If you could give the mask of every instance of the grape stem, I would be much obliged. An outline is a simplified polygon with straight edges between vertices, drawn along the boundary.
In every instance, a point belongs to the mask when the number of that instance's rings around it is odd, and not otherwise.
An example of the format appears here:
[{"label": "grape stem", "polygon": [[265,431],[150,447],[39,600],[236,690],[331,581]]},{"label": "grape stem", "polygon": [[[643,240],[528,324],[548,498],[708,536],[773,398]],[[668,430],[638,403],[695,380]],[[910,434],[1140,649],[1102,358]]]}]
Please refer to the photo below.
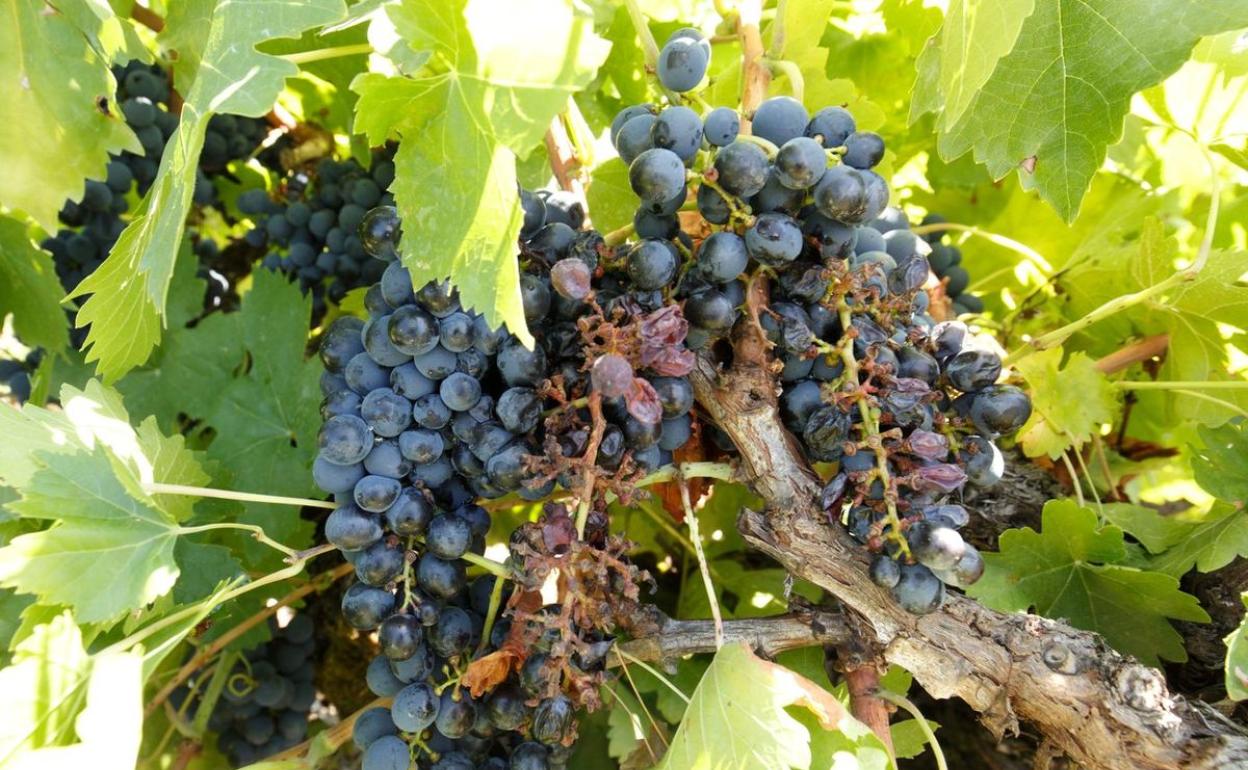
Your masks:
[{"label": "grape stem", "polygon": [[255,540],[283,553],[288,557],[288,561],[298,560],[300,552],[268,537],[261,526],[232,522],[218,522],[191,527],[178,527],[173,531],[178,535],[188,535],[217,530],[240,530],[250,532]]},{"label": "grape stem", "polygon": [[601,403],[602,399],[600,392],[594,392],[589,398],[588,406],[592,424],[591,434],[583,460],[584,464],[576,521],[576,530],[578,539],[584,540],[584,530],[592,503],[594,491],[595,467],[598,450],[605,432],[605,420],[603,416]]},{"label": "grape stem", "polygon": [[779,150],[777,146],[765,138],[749,134],[742,134],[737,136],[737,141],[740,141],[757,145],[764,150],[769,160],[774,160]]},{"label": "grape stem", "polygon": [[474,657],[479,657],[485,650],[489,644],[491,635],[501,603],[502,591],[505,584],[503,579],[496,579],[492,588],[481,638]]},{"label": "grape stem", "polygon": [[608,246],[616,246],[625,242],[636,232],[633,224],[629,223],[615,230],[610,231],[604,235],[604,243]]},{"label": "grape stem", "polygon": [[915,704],[903,696],[885,689],[881,689],[876,692],[876,696],[893,704],[905,710],[915,721],[932,749],[938,770],[948,770],[948,766],[942,750],[928,722]]},{"label": "grape stem", "polygon": [[[782,59],[767,58],[763,60],[765,64],[773,74],[782,74],[790,80],[791,96],[800,102],[804,97],[804,78],[799,68],[794,62]],[[780,24],[778,15],[775,24]]]},{"label": "grape stem", "polygon": [[326,756],[331,753],[351,739],[355,723],[362,714],[374,708],[388,708],[393,701],[393,697],[378,697],[332,727],[285,751],[266,758],[265,763],[277,763],[282,761],[303,757],[311,751],[314,742],[326,746]]},{"label": "grape stem", "polygon": [[[887,455],[882,444],[878,439],[879,429],[877,418],[864,393],[858,391],[856,399],[862,419],[861,428],[863,439],[873,450],[876,457],[876,473],[881,482],[887,511],[885,522],[902,555],[909,558],[909,546],[901,531],[901,525],[896,509],[895,492],[887,464]],[[841,346],[841,355],[844,366],[844,381],[856,389],[860,387],[857,361],[854,357],[852,339],[847,333],[853,328],[850,308],[843,297],[838,301],[838,312],[841,328],[847,332],[846,343]]]},{"label": "grape stem", "polygon": [[239,623],[187,661],[167,683],[162,687],[145,708],[145,716],[150,717],[159,706],[184,682],[197,670],[204,665],[231,643],[249,630],[275,614],[280,608],[291,604],[309,594],[323,590],[340,578],[354,571],[353,565],[344,563],[327,572],[313,578],[303,585],[287,594],[271,605],[265,607]]},{"label": "grape stem", "polygon": [[730,215],[733,219],[746,218],[750,216],[748,210],[742,202],[735,196],[728,192],[714,180],[705,175],[691,174],[691,179],[697,178],[701,184],[710,188],[716,192],[724,199],[730,210]]},{"label": "grape stem", "polygon": [[735,483],[744,479],[735,466],[727,463],[706,461],[699,461],[665,466],[654,471],[642,478],[635,486],[642,487],[675,480],[680,477],[687,479],[692,478],[711,478]]},{"label": "grape stem", "polygon": [[723,621],[717,595],[709,571],[708,563],[702,545],[697,515],[692,506],[689,490],[684,476],[679,474],[677,480],[686,522],[689,528],[690,540],[693,546],[714,622],[716,649],[722,648],[724,639],[723,632]]},{"label": "grape stem", "polygon": [[742,53],[742,91],[741,96],[742,118],[742,130],[749,135],[754,112],[766,95],[770,77],[769,69],[762,64],[763,48],[760,31],[760,25],[762,13],[762,0],[745,0],[738,5],[735,17],[736,31],[741,43]]}]

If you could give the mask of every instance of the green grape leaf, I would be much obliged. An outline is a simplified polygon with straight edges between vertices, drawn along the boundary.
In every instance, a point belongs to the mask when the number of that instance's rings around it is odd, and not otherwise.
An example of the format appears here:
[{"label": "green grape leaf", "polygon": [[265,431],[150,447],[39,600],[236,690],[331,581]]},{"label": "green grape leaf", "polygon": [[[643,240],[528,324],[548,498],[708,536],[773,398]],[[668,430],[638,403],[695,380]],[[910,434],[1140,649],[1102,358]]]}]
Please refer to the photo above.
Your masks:
[{"label": "green grape leaf", "polygon": [[[1248,614],[1238,628],[1224,639],[1227,649],[1225,668],[1225,680],[1228,697],[1234,700],[1243,700],[1248,698]],[[1243,593],[1240,600],[1248,607],[1248,593]]]},{"label": "green grape leaf", "polygon": [[73,721],[85,698],[83,689],[90,667],[81,632],[70,613],[64,611],[47,623],[38,626],[16,646],[11,664],[0,672],[0,687],[6,695],[5,719],[0,720],[0,761],[6,768],[16,755],[36,748],[62,744],[73,734]]},{"label": "green grape leaf", "polygon": [[103,52],[112,64],[124,64],[132,60],[150,62],[153,56],[144,44],[131,20],[118,15],[107,0],[58,0],[56,10],[63,15],[89,39],[94,47]]},{"label": "green grape leaf", "polygon": [[346,13],[342,0],[190,0],[173,5],[161,41],[176,52],[175,79],[185,95],[179,125],[167,144],[156,180],[104,263],[72,292],[73,297],[89,295],[76,318],[80,327],[90,324],[86,345],[87,363],[96,362],[98,372],[108,383],[147,360],[159,340],[177,253],[191,203],[198,160],[209,119],[217,112],[260,117],[270,109],[286,79],[299,71],[294,63],[256,51],[255,45],[273,38],[298,36],[306,29],[334,21]]},{"label": "green grape leaf", "polygon": [[[1034,11],[1023,21],[1009,52],[997,59],[990,75],[983,77],[984,65],[967,71],[959,84],[956,118],[944,125],[939,141],[940,154],[948,161],[971,151],[996,179],[1021,166],[1031,170],[1028,180],[1067,222],[1075,217],[1092,178],[1106,156],[1107,147],[1119,138],[1132,95],[1161,81],[1180,67],[1201,37],[1239,27],[1248,13],[1248,0],[1153,0],[1145,6],[1125,0],[1111,0],[1095,5],[1073,0],[1036,3]],[[977,24],[961,42],[983,64],[999,53],[1014,21],[1009,24]],[[959,62],[962,52],[941,51],[941,61]],[[955,38],[961,35],[948,29],[943,33]]]},{"label": "green grape leaf", "polygon": [[0,584],[38,595],[41,602],[73,606],[83,622],[113,621],[129,610],[143,606],[168,593],[179,575],[172,551],[179,531],[173,518],[150,502],[134,497],[118,477],[118,472],[106,453],[101,453],[45,456],[46,468],[35,473],[30,486],[21,491],[22,499],[8,507],[23,517],[57,520],[61,523],[46,530],[20,536],[0,551]]},{"label": "green grape leaf", "polygon": [[1041,533],[1028,528],[1007,530],[1001,537],[999,554],[985,554],[986,576],[967,590],[969,595],[1000,611],[1025,611],[1033,607],[1041,616],[1063,619],[1077,627],[1101,633],[1112,647],[1154,666],[1160,658],[1175,661],[1187,660],[1182,639],[1167,618],[1205,622],[1210,619],[1194,597],[1179,590],[1178,580],[1169,575],[1118,565],[1127,555],[1122,529],[1111,524],[1098,529],[1096,513],[1069,500],[1053,500],[1044,505]]},{"label": "green grape leaf", "polygon": [[1237,420],[1215,428],[1201,427],[1198,432],[1203,446],[1193,448],[1192,468],[1196,482],[1206,491],[1220,500],[1242,509],[1248,504],[1248,421]]},{"label": "green grape leaf", "polygon": [[180,567],[179,578],[173,589],[173,599],[176,604],[189,604],[204,598],[214,592],[223,581],[228,581],[246,573],[229,548],[223,546],[196,542],[188,538],[180,538],[175,545],[174,556]]},{"label": "green grape leaf", "polygon": [[0,204],[28,214],[50,233],[58,228],[57,215],[67,199],[79,200],[84,192],[84,179],[103,179],[109,154],[126,150],[142,154],[138,139],[125,123],[113,99],[115,82],[105,61],[101,60],[82,33],[64,16],[49,12],[43,0],[14,0],[6,5],[0,30],[0,82],[7,83],[0,98],[0,112],[9,117],[0,127]]},{"label": "green grape leaf", "polygon": [[64,294],[50,255],[37,247],[31,239],[24,224],[8,216],[0,216],[0,320],[8,313],[13,313],[14,329],[20,339],[30,346],[44,347],[56,353],[64,349],[68,341],[67,317],[59,302]]},{"label": "green grape leaf", "polygon": [[107,768],[124,768],[133,766],[137,761],[142,738],[143,714],[144,654],[140,651],[106,652],[91,657],[90,674],[85,684],[85,706],[73,721],[78,742],[63,746],[47,746],[20,755],[14,763],[5,766],[15,770],[75,770],[84,766],[101,766]]},{"label": "green grape leaf", "polygon": [[628,167],[615,157],[599,165],[591,172],[587,195],[588,209],[592,212],[594,225],[601,232],[606,233],[631,224],[637,208],[637,198],[628,181]]},{"label": "green grape leaf", "polygon": [[1229,160],[1241,169],[1248,171],[1248,150],[1236,147],[1223,143],[1214,143],[1210,148]]},{"label": "green grape leaf", "polygon": [[387,7],[390,21],[413,51],[430,51],[438,72],[428,68],[415,78],[362,74],[351,87],[359,94],[356,128],[378,145],[396,132],[404,139],[395,158],[396,178],[391,188],[404,223],[401,256],[416,285],[449,278],[457,285],[463,305],[483,313],[493,326],[504,324],[528,346],[533,343],[524,320],[515,252],[522,216],[516,189],[516,160],[540,143],[551,119],[564,108],[572,94],[588,85],[610,46],[593,32],[592,19],[566,0],[518,0],[504,4],[473,0],[407,0]]},{"label": "green grape leaf", "polygon": [[169,438],[160,434],[151,418],[134,430],[117,394],[92,381],[82,392],[69,387],[62,389],[59,412],[27,405],[22,411],[0,408],[0,422],[12,451],[22,459],[5,467],[5,481],[13,486],[20,498],[5,505],[10,512],[25,519],[55,522],[50,528],[18,536],[0,551],[0,584],[38,595],[44,603],[72,606],[82,622],[107,622],[167,594],[179,574],[173,551],[182,521],[190,516],[190,499],[180,496],[146,494],[144,483],[158,482],[198,486],[209,480],[179,435]]},{"label": "green grape leaf", "polygon": [[1073,353],[1062,367],[1063,349],[1058,347],[1030,355],[1018,362],[1017,368],[1028,384],[1033,406],[1032,416],[1019,432],[1019,439],[1026,455],[1030,457],[1045,455],[1052,459],[1058,459],[1068,447],[1078,448],[1097,434],[1101,424],[1113,422],[1118,404],[1118,392],[1090,358],[1081,352]]},{"label": "green grape leaf", "polygon": [[1107,518],[1140,540],[1152,555],[1143,560],[1139,566],[1177,578],[1181,577],[1194,567],[1206,574],[1227,565],[1237,556],[1248,556],[1248,512],[1220,502],[1201,516],[1165,516],[1151,509],[1127,504],[1105,505]]},{"label": "green grape leaf", "polygon": [[[1248,253],[1213,251],[1204,269],[1193,279],[1152,300],[1124,310],[1079,338],[1112,349],[1132,338],[1164,333],[1169,335],[1168,353],[1156,376],[1162,380],[1191,382],[1235,380],[1221,325],[1248,330],[1248,286],[1244,282]],[[1062,282],[1066,304],[1062,311],[1067,318],[1078,318],[1115,297],[1160,283],[1175,272],[1175,245],[1164,236],[1160,223],[1150,217],[1143,224],[1138,242],[1089,254]],[[1207,424],[1221,424],[1237,409],[1248,409],[1248,390],[1232,389],[1203,394],[1205,399],[1182,393],[1165,393],[1171,421],[1191,420]],[[1208,400],[1209,396],[1228,403],[1230,408]]]},{"label": "green grape leaf", "polygon": [[837,741],[839,750],[871,767],[870,756],[882,757],[887,767],[887,752],[868,727],[857,721],[828,691],[789,670],[756,657],[743,643],[724,646],[716,655],[691,698],[683,719],[658,770],[695,767],[714,767],[723,770],[783,770],[812,767],[812,732],[786,710],[792,706],[803,706],[817,719],[817,726]]},{"label": "green grape leaf", "polygon": [[[303,358],[311,305],[297,285],[270,271],[256,271],[251,290],[244,295],[239,313],[211,314],[192,327],[174,328],[167,334],[153,365],[127,375],[117,385],[132,412],[154,414],[162,427],[172,431],[184,413],[215,433],[205,453],[220,468],[218,483],[235,490],[300,497],[320,497],[310,475],[320,423],[318,381],[322,368],[317,358]],[[313,526],[287,507],[247,503],[237,521],[260,525],[270,537],[296,548],[310,543]],[[245,536],[236,540],[250,567],[276,566],[277,553]]]},{"label": "green grape leaf", "polygon": [[971,105],[976,95],[992,75],[999,61],[1012,50],[1024,23],[1034,8],[1035,0],[954,0],[950,3],[940,34],[940,89],[945,99],[941,120],[946,129],[952,127]]}]

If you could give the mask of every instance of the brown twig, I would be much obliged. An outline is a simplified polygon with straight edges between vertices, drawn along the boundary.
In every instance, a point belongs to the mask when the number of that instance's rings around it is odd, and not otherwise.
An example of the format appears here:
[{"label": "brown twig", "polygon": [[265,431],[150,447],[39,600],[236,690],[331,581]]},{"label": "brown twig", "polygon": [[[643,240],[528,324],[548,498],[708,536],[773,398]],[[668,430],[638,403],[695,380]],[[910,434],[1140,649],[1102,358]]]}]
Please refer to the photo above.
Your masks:
[{"label": "brown twig", "polygon": [[582,481],[578,492],[579,502],[576,524],[578,538],[583,538],[585,525],[589,511],[593,503],[595,481],[597,477],[596,470],[596,461],[598,450],[605,432],[606,423],[602,411],[602,400],[600,392],[594,392],[589,398],[588,406],[592,422],[591,431],[583,460]]},{"label": "brown twig", "polygon": [[341,577],[353,571],[354,567],[349,564],[342,564],[330,571],[310,580],[298,588],[292,591],[272,605],[268,606],[239,623],[194,656],[161,688],[145,708],[145,716],[151,716],[173,692],[180,685],[229,644],[252,628],[275,614],[280,608],[296,601],[311,593],[324,589]]},{"label": "brown twig", "polygon": [[584,194],[583,187],[577,173],[581,165],[561,117],[557,114],[552,120],[544,138],[552,171],[561,189],[575,193],[584,203]]},{"label": "brown twig", "polygon": [[1169,334],[1158,334],[1129,344],[1118,350],[1105,356],[1097,361],[1095,367],[1104,374],[1110,374],[1123,370],[1136,363],[1141,363],[1161,354],[1167,350],[1169,342]]},{"label": "brown twig", "polygon": [[158,33],[164,29],[165,24],[164,20],[160,15],[136,2],[131,6],[131,18],[140,24]]},{"label": "brown twig", "polygon": [[741,131],[749,134],[752,115],[766,95],[770,79],[770,72],[763,60],[764,52],[760,30],[762,6],[761,0],[748,0],[740,5],[737,17],[737,32],[742,48],[742,64],[743,70]]},{"label": "brown twig", "polygon": [[879,645],[870,635],[870,629],[858,616],[850,614],[846,616],[850,633],[845,641],[832,646],[830,650],[835,655],[828,658],[826,665],[842,674],[845,680],[850,698],[851,713],[871,729],[884,744],[891,756],[895,753],[890,728],[891,711],[887,702],[877,696],[880,684],[881,670],[888,668]]}]

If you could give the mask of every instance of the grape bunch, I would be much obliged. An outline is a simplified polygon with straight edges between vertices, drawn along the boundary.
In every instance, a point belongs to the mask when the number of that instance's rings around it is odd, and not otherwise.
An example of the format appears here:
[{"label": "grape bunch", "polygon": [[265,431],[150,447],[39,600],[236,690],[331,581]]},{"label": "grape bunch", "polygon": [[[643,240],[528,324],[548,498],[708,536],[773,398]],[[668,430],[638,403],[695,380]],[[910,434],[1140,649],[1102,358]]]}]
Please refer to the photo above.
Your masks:
[{"label": "grape bunch", "polygon": [[[1002,477],[1003,457],[993,442],[1020,429],[1031,413],[1029,397],[1012,385],[998,383],[1003,364],[996,353],[976,344],[964,325],[936,322],[929,313],[930,257],[944,260],[948,288],[966,310],[965,279],[953,247],[926,241],[912,233],[903,211],[889,207],[889,185],[874,169],[886,155],[880,135],[859,130],[851,113],[834,105],[810,114],[798,100],[779,95],[763,101],[751,117],[752,135],[741,134],[742,116],[723,106],[699,113],[686,104],[628,106],[614,118],[610,134],[640,203],[633,221],[640,242],[627,257],[634,284],[682,298],[691,347],[704,350],[734,329],[764,337],[782,387],[781,418],[828,480],[821,500],[831,519],[839,521],[874,554],[870,575],[912,613],[928,613],[942,604],[945,584],[966,587],[983,573],[983,558],[957,532],[970,514],[952,499],[965,484],[991,485]],[[664,44],[657,69],[664,87],[680,93],[697,88],[706,72],[710,46],[697,30],[679,30]],[[693,248],[677,214],[692,201],[704,222]],[[753,283],[762,298],[747,302]]]},{"label": "grape bunch", "polygon": [[[296,613],[284,627],[270,620],[271,640],[247,651],[231,671],[208,721],[208,728],[218,734],[218,748],[236,768],[249,765],[299,744],[306,739],[317,701],[317,691],[313,682],[315,642],[313,637],[314,625],[308,616]],[[192,692],[201,697],[208,684],[207,680],[180,687],[170,698],[176,709],[191,711],[192,704],[186,703]]]},{"label": "grape bunch", "polygon": [[321,318],[329,302],[340,302],[350,289],[377,283],[386,264],[370,257],[364,249],[358,231],[365,214],[375,206],[392,206],[393,198],[386,190],[394,178],[393,150],[382,150],[373,159],[369,170],[353,159],[342,161],[323,159],[316,165],[314,177],[299,171],[285,184],[280,200],[272,200],[264,189],[247,190],[238,197],[238,206],[241,212],[253,218],[255,225],[243,238],[251,247],[268,249],[261,263],[264,268],[297,277],[302,289],[313,297],[313,318]]},{"label": "grape bunch", "polygon": [[[77,285],[103,262],[127,224],[122,216],[129,210],[131,193],[142,198],[155,181],[164,147],[177,128],[179,117],[169,110],[171,88],[167,73],[157,64],[145,64],[137,60],[112,68],[118,84],[116,95],[123,117],[139,139],[143,151],[141,155],[125,151],[109,159],[104,180],[87,180],[81,201],[66,201],[59,215],[63,228],[40,244],[51,253],[62,285],[68,287]],[[217,114],[210,119],[196,177],[193,199],[197,205],[214,205],[217,200],[211,176],[222,173],[229,162],[249,156],[261,143],[269,131],[264,120]]]},{"label": "grape bunch", "polygon": [[[927,256],[933,272],[944,284],[944,294],[951,302],[951,308],[955,315],[982,313],[985,307],[981,298],[967,292],[970,282],[970,275],[962,263],[962,253],[958,246],[949,242],[949,230],[926,233],[922,237],[930,245],[930,252]],[[928,214],[921,221],[921,225],[946,224],[946,219],[938,214]],[[908,229],[908,220],[904,226]],[[903,213],[901,221],[905,221]]]},{"label": "grape bunch", "polygon": [[[584,211],[565,194],[518,191],[524,217],[519,256],[524,316],[537,344],[532,349],[463,306],[449,284],[429,283],[417,288],[396,255],[402,229],[394,207],[380,205],[360,222],[360,244],[385,270],[364,297],[369,320],[339,317],[322,337],[324,420],[312,475],[340,505],[326,520],[326,537],[354,565],[358,581],[344,595],[343,612],[352,627],[377,633],[381,651],[366,673],[372,692],[395,698],[391,707],[362,714],[354,732],[367,770],[403,770],[414,753],[420,768],[564,768],[576,734],[575,711],[595,705],[607,651],[638,576],[624,559],[622,543],[607,534],[605,490],[622,494],[691,436],[691,353],[683,344],[688,327],[679,308],[658,286],[671,277],[659,264],[659,282],[607,247],[600,233],[582,229]],[[579,526],[564,506],[551,505],[544,520],[511,533],[511,578],[502,585],[492,573],[468,580],[468,564],[480,564],[491,516],[474,501],[513,493],[530,500],[546,499],[558,485],[578,491],[586,509]],[[553,606],[532,608],[527,601],[556,566],[577,589]],[[485,660],[506,661],[502,675],[484,684],[472,672]]]}]

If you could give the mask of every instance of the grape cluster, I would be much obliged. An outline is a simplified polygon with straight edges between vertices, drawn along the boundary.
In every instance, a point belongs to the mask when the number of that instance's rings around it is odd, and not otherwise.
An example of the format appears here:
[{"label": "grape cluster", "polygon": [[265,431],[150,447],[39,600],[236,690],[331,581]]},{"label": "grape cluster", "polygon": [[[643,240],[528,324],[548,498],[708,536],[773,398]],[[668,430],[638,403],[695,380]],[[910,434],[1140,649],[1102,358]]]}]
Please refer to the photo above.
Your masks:
[{"label": "grape cluster", "polygon": [[0,359],[0,394],[5,394],[17,404],[23,404],[30,398],[32,385],[31,379],[42,358],[43,350],[35,349],[30,351],[22,358],[12,358]]},{"label": "grape cluster", "polygon": [[[218,747],[235,767],[243,767],[299,744],[307,737],[312,713],[317,701],[317,691],[313,682],[315,642],[313,621],[305,615],[297,614],[283,627],[270,620],[271,639],[245,653],[230,673],[208,721],[208,728],[218,734]],[[174,708],[192,710],[186,701],[191,695],[202,696],[206,681],[181,686],[170,698]]]},{"label": "grape cluster", "polygon": [[[962,264],[962,254],[960,248],[949,241],[949,230],[929,232],[921,237],[930,245],[930,252],[927,256],[933,272],[944,284],[944,294],[951,302],[951,309],[955,315],[982,313],[985,307],[981,298],[967,292],[971,280],[968,272]],[[928,214],[921,221],[921,225],[937,225],[946,223],[946,219],[938,214]],[[905,229],[910,225],[903,215],[899,221],[905,222]]]},{"label": "grape cluster", "polygon": [[299,171],[283,186],[281,200],[272,200],[264,189],[250,189],[239,196],[238,205],[241,212],[253,218],[255,225],[243,238],[251,247],[268,249],[262,261],[262,267],[297,277],[303,290],[313,296],[313,318],[322,316],[329,302],[340,302],[350,289],[377,283],[386,263],[369,257],[364,248],[358,231],[365,214],[375,206],[392,206],[393,198],[386,190],[394,178],[393,151],[381,151],[373,159],[369,170],[353,159],[342,161],[323,159],[316,165],[313,177]]},{"label": "grape cluster", "polygon": [[[618,259],[598,232],[582,229],[584,209],[566,194],[519,191],[524,220],[519,248],[524,316],[537,344],[531,349],[462,305],[450,284],[429,283],[417,288],[396,256],[401,227],[394,207],[378,206],[361,219],[359,241],[385,270],[364,297],[370,319],[338,318],[322,338],[324,421],[313,471],[315,482],[341,505],[326,520],[326,538],[354,564],[358,581],[344,595],[343,614],[356,629],[377,631],[381,653],[367,671],[372,692],[394,698],[392,707],[362,714],[354,734],[367,770],[402,770],[413,751],[421,768],[564,768],[574,737],[576,708],[593,704],[615,620],[595,614],[634,580],[620,550],[607,535],[600,483],[626,489],[690,436],[692,353],[683,346],[687,326],[678,307],[627,259]],[[491,517],[474,500],[514,493],[532,501],[548,497],[557,484],[583,490],[588,478],[595,509],[581,539],[566,509],[551,509],[543,524],[523,528],[512,535],[512,563],[525,566],[512,577],[533,592],[555,562],[586,573],[574,582],[582,593],[597,588],[599,600],[564,597],[576,613],[509,605],[500,617],[493,574],[468,581],[466,562],[480,561]],[[466,687],[472,664],[492,655],[512,655],[516,665],[489,686]]]},{"label": "grape cluster", "polygon": [[[961,323],[937,324],[929,314],[930,256],[943,260],[949,293],[967,310],[966,279],[954,247],[916,237],[902,211],[889,207],[889,185],[875,170],[886,150],[880,135],[858,129],[852,114],[840,107],[826,107],[812,115],[794,98],[779,96],[764,100],[752,116],[752,135],[741,135],[742,117],[723,106],[700,114],[684,104],[629,106],[615,117],[610,134],[640,201],[633,228],[642,240],[628,256],[633,283],[683,298],[691,347],[704,349],[734,328],[764,337],[782,386],[781,419],[829,479],[822,501],[828,512],[875,554],[870,575],[912,613],[931,612],[943,602],[945,584],[967,586],[983,573],[983,559],[956,531],[968,520],[966,510],[950,500],[965,484],[990,485],[1002,477],[1003,458],[993,441],[1020,428],[1030,416],[1030,401],[1020,389],[997,382],[1003,366],[995,352],[977,346]],[[660,53],[659,76],[666,88],[681,93],[697,87],[706,71],[710,47],[696,30],[679,30]],[[705,223],[692,250],[677,213],[692,200]],[[750,302],[746,277],[763,291]]]},{"label": "grape cluster", "polygon": [[[109,159],[104,180],[87,180],[81,201],[66,201],[59,215],[63,228],[40,245],[52,254],[61,284],[68,287],[77,285],[103,262],[125,227],[123,216],[129,209],[131,193],[142,198],[155,181],[164,147],[177,128],[178,116],[169,110],[171,91],[168,76],[160,66],[133,61],[123,66],[114,66],[113,72],[118,84],[116,97],[126,124],[136,133],[143,150],[141,155],[125,151]],[[197,205],[215,205],[216,193],[210,177],[222,172],[229,162],[250,155],[266,137],[267,127],[263,120],[216,114],[210,119],[196,176],[193,199]]]}]

